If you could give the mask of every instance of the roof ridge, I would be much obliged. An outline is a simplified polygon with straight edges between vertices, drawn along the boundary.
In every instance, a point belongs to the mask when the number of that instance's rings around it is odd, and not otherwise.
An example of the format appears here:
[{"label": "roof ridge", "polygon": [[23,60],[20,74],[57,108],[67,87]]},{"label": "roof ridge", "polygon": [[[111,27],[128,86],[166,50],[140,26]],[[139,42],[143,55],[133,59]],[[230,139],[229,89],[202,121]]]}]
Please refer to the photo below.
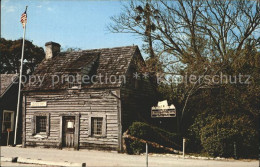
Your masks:
[{"label": "roof ridge", "polygon": [[[0,97],[3,97],[4,95],[9,89],[18,79],[19,78],[18,74],[4,74],[0,74],[0,80],[2,76],[3,75],[13,75],[13,77],[12,78],[15,76],[15,79],[13,79],[11,81],[9,84],[4,90],[0,91]],[[2,86],[0,82],[0,89],[2,89]]]},{"label": "roof ridge", "polygon": [[[114,49],[125,48],[134,47],[138,47],[138,45],[128,45],[124,46],[117,47],[105,48],[99,48],[89,49],[85,49],[88,50],[96,50],[109,49]],[[82,51],[83,51],[83,50],[82,49]],[[85,50],[84,50],[84,51],[85,51]]]},{"label": "roof ridge", "polygon": [[99,48],[87,49],[75,51],[67,51],[59,52],[64,54],[69,53],[80,53],[85,52],[96,51],[94,52],[101,50],[110,50],[114,49],[129,48],[136,48],[139,46],[137,45],[128,45],[124,46],[117,47],[107,48]]}]

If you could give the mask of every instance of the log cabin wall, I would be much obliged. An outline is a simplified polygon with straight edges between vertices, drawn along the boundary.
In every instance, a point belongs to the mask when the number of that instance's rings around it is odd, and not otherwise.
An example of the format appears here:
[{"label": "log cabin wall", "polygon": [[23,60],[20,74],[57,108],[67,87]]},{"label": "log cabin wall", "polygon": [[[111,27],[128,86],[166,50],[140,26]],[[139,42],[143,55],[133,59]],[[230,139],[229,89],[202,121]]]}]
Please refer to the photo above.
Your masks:
[{"label": "log cabin wall", "polygon": [[[75,139],[74,148],[81,148],[106,149],[113,150],[120,150],[121,135],[119,138],[120,132],[120,113],[120,102],[116,96],[120,96],[120,92],[118,88],[111,91],[104,89],[101,90],[97,89],[87,90],[73,90],[38,92],[28,92],[24,95],[26,103],[25,108],[25,118],[24,141],[24,146],[32,146],[55,147],[62,148],[62,127],[61,123],[64,116],[75,116],[75,134],[79,137]],[[102,117],[104,121],[102,129],[102,135],[98,137],[93,137],[91,133],[91,117]],[[48,120],[46,121],[47,123],[46,133],[35,133],[35,116],[39,116],[42,115],[46,115]],[[47,106],[37,107],[31,106],[31,102],[38,102],[47,102]]]},{"label": "log cabin wall", "polygon": [[[122,111],[122,127],[123,132],[127,130],[130,125],[135,121],[140,121],[149,123],[150,121],[151,123],[151,107],[155,105],[155,96],[152,95],[152,89],[151,91],[147,90],[139,90],[135,88],[130,88],[132,87],[125,85],[127,86],[122,87],[121,91]],[[150,85],[148,84],[143,84],[148,86]]]}]

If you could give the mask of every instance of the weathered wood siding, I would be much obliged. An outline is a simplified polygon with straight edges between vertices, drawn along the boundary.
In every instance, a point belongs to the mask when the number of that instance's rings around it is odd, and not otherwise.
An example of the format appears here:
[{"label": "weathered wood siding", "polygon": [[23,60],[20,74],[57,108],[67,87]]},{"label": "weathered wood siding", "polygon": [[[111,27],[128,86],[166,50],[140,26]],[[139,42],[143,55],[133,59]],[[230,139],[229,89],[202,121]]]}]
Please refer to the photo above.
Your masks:
[{"label": "weathered wood siding", "polygon": [[[79,148],[109,149],[118,150],[119,146],[119,120],[118,115],[120,103],[117,98],[107,91],[103,89],[104,90],[82,90],[72,91],[72,90],[56,92],[27,92],[25,96],[26,98],[25,129],[25,146],[30,146],[60,147],[60,141],[61,129],[60,125],[61,119],[61,115],[79,115]],[[50,113],[50,129],[49,136],[45,135],[45,139],[39,139],[35,138],[32,134],[32,119],[36,113]],[[99,138],[91,136],[89,126],[89,117],[92,115],[100,115],[106,117],[106,135]],[[33,107],[29,104],[36,101],[47,101],[47,107]],[[120,96],[120,90],[113,90],[112,93]]]},{"label": "weathered wood siding", "polygon": [[[152,83],[151,79],[149,77],[145,78],[140,75],[144,73],[139,69],[145,68],[144,64],[140,63],[141,61],[141,56],[140,52],[136,52],[130,65],[128,71],[126,75],[126,83],[124,83],[120,90],[121,96],[122,119],[122,126],[123,126],[122,130],[126,132],[127,129],[134,121],[151,122],[151,107],[155,105],[156,105],[157,100],[156,93],[156,88]],[[139,76],[136,80],[133,75],[137,72]]]},{"label": "weathered wood siding", "polygon": [[122,121],[123,131],[126,131],[127,129],[134,121],[151,122],[151,115],[150,110],[151,112],[151,107],[155,105],[156,101],[155,99],[155,95],[152,90],[149,91],[150,86],[147,82],[143,84],[147,87],[142,90],[133,88],[133,87],[124,86],[121,90],[122,112]]}]

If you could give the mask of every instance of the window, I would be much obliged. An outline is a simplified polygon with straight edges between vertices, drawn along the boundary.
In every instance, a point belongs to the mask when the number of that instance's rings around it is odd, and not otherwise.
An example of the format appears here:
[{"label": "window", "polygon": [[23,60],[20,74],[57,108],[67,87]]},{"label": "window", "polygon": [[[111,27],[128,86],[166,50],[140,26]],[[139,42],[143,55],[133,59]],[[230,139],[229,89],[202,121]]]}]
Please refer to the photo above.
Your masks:
[{"label": "window", "polygon": [[36,133],[45,132],[46,132],[47,117],[45,116],[37,116],[36,119]]},{"label": "window", "polygon": [[44,135],[46,132],[46,136],[49,136],[50,134],[50,113],[42,112],[36,112],[38,113],[34,113],[33,117],[28,117],[31,118],[31,135],[33,135],[33,136],[39,133],[42,135]]},{"label": "window", "polygon": [[92,134],[91,135],[93,136],[98,135],[102,135],[102,126],[103,118],[101,117],[92,117],[91,120],[92,118],[91,123]]},{"label": "window", "polygon": [[105,137],[106,135],[106,115],[101,113],[97,114],[90,114],[89,119],[89,135],[93,137]]},{"label": "window", "polygon": [[80,76],[76,74],[69,74],[68,77],[68,85],[69,83],[68,87],[71,89],[76,89],[80,88],[81,84]]},{"label": "window", "polygon": [[3,115],[2,130],[2,132],[7,132],[7,129],[11,129],[11,131],[13,131],[14,119],[14,113],[15,112],[11,111],[4,110]]}]

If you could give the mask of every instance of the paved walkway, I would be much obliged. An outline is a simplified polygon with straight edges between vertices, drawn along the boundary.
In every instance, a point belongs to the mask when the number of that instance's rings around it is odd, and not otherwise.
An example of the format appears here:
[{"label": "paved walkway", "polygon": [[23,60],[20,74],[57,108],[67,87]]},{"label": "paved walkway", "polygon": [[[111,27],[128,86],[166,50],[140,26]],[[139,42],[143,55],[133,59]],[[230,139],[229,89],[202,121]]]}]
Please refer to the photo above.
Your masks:
[{"label": "paved walkway", "polygon": [[27,167],[46,167],[46,165],[42,165],[30,164],[17,163],[7,162],[1,162],[1,166],[4,167],[14,167],[18,166],[22,167],[20,166]]},{"label": "paved walkway", "polygon": [[[145,162],[145,155],[133,155],[121,154],[114,152],[110,152],[90,150],[78,150],[80,151],[68,150],[51,149],[43,148],[30,148],[8,147],[1,147],[1,156],[8,157],[17,157],[35,159],[58,162],[86,163],[86,166],[140,166],[144,167],[146,163]],[[233,167],[258,167],[259,162],[255,160],[251,161],[231,160],[209,160],[187,159],[183,159],[178,156],[166,156],[168,155],[155,156],[149,155],[149,167],[155,166],[171,167]]]}]

